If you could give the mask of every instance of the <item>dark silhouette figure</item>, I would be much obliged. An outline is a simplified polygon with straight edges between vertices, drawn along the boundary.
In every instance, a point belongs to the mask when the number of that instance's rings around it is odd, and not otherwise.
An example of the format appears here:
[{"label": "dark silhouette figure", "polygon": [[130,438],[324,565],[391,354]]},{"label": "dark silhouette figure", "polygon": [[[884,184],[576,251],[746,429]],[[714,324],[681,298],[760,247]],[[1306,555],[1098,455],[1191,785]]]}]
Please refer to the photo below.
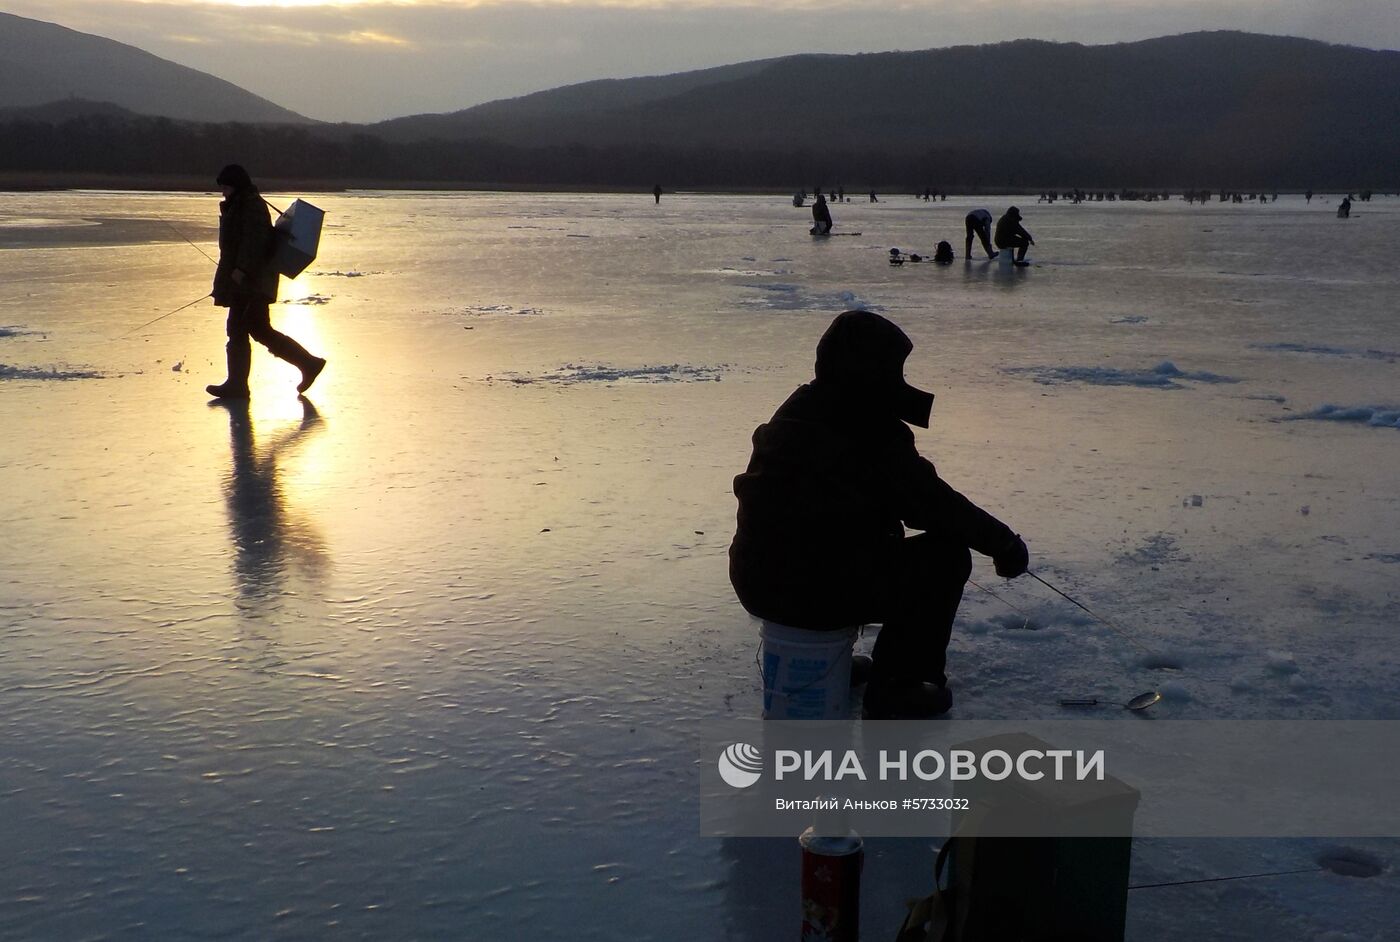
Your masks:
[{"label": "dark silhouette figure", "polygon": [[[730,579],[742,605],[756,617],[817,632],[881,622],[865,701],[867,716],[933,716],[952,705],[945,672],[946,652],[955,615],[971,570],[970,548],[995,558],[998,573],[1009,578],[1025,573],[1030,558],[1019,535],[941,480],[932,464],[917,452],[913,433],[905,424],[928,427],[933,396],[904,382],[903,367],[913,343],[895,324],[869,311],[847,311],[834,319],[817,346],[814,382],[799,387],[753,435],[753,451],[747,470],[733,481],[739,504],[737,532],[730,549]],[[906,539],[905,526],[925,532]]]},{"label": "dark silhouette figure", "polygon": [[954,261],[955,257],[951,244],[946,241],[939,241],[936,246],[933,261],[940,263],[950,263]]},{"label": "dark silhouette figure", "polygon": [[814,225],[810,231],[815,235],[829,235],[833,225],[832,219],[827,202],[824,196],[819,192],[812,207],[812,213],[814,221]]},{"label": "dark silhouette figure", "polygon": [[664,191],[659,183],[654,186],[654,187],[652,192],[655,200],[655,204],[659,205],[660,199]]},{"label": "dark silhouette figure", "polygon": [[839,187],[837,193],[837,202],[846,202],[847,200],[845,194],[844,187]]},{"label": "dark silhouette figure", "polygon": [[269,304],[277,299],[279,275],[271,263],[275,237],[266,203],[243,167],[234,163],[222,169],[216,180],[226,198],[220,203],[219,254],[212,290],[214,304],[230,309],[227,321],[227,379],[222,383],[205,387],[208,393],[217,398],[247,398],[251,356],[250,338],[255,339],[276,356],[297,366],[303,375],[297,392],[305,392],[324,368],[327,360],[312,355],[294,340],[271,327]]},{"label": "dark silhouette figure", "polygon": [[873,188],[869,193],[869,201],[872,203],[879,202],[876,191]]},{"label": "dark silhouette figure", "polygon": [[318,580],[325,570],[325,549],[316,529],[289,510],[278,476],[279,462],[320,427],[320,418],[310,401],[302,397],[303,418],[297,425],[285,430],[260,448],[256,442],[247,399],[224,398],[213,404],[229,413],[232,466],[225,490],[225,494],[240,607],[261,608],[279,598],[292,565]]},{"label": "dark silhouette figure", "polygon": [[1311,200],[1313,196],[1313,192],[1310,189],[1305,192],[1305,199],[1307,204],[1310,205]]},{"label": "dark silhouette figure", "polygon": [[1016,249],[1015,261],[1023,261],[1028,247],[1034,244],[1034,240],[1021,224],[1021,215],[1017,207],[1011,206],[997,222],[994,239],[997,249]]},{"label": "dark silhouette figure", "polygon": [[1351,210],[1351,200],[1349,195],[1344,197],[1337,210],[1337,217],[1345,219],[1349,218]]},{"label": "dark silhouette figure", "polygon": [[965,218],[966,237],[965,244],[965,258],[970,259],[973,245],[974,236],[979,238],[988,258],[995,258],[999,254],[992,248],[991,239],[993,218],[990,212],[983,207],[969,212]]}]

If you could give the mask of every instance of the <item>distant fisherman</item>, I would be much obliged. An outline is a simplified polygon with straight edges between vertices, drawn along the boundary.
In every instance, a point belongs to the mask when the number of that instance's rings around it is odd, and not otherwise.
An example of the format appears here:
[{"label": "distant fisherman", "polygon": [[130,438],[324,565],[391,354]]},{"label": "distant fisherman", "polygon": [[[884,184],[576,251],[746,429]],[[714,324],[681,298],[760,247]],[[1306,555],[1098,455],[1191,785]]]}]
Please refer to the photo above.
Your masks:
[{"label": "distant fisherman", "polygon": [[832,219],[827,202],[823,194],[819,192],[812,207],[812,213],[814,221],[814,225],[811,230],[812,235],[829,235],[833,225]]},{"label": "distant fisherman", "polygon": [[1023,261],[1028,247],[1034,244],[1034,240],[1021,224],[1022,217],[1017,207],[1011,206],[997,222],[994,240],[997,249],[1016,249],[1015,261],[1019,262]]},{"label": "distant fisherman", "polygon": [[219,255],[211,294],[216,305],[229,309],[226,327],[227,380],[205,388],[215,398],[243,399],[249,396],[248,378],[251,366],[250,338],[255,339],[278,357],[298,367],[303,375],[297,391],[304,394],[325,367],[327,360],[312,355],[296,341],[271,327],[269,304],[277,298],[279,274],[271,265],[275,236],[267,206],[242,165],[229,164],[215,178],[225,197],[220,204]]},{"label": "distant fisherman", "polygon": [[966,236],[965,251],[965,257],[971,259],[974,236],[978,237],[989,258],[996,258],[999,253],[994,250],[991,243],[993,217],[986,208],[978,208],[968,213],[965,219]]},{"label": "distant fisherman", "polygon": [[659,205],[660,199],[663,193],[663,189],[659,183],[657,183],[652,190],[656,204]]}]

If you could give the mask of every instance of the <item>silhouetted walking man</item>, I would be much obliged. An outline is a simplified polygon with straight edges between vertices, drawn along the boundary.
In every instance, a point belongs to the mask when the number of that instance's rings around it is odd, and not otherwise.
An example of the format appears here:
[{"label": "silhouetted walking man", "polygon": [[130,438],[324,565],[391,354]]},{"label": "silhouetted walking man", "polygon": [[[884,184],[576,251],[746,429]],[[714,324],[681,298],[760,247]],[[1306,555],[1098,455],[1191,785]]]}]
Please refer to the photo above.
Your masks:
[{"label": "silhouetted walking man", "polygon": [[324,368],[327,360],[311,355],[298,342],[271,327],[269,304],[277,299],[279,275],[271,263],[275,236],[267,206],[244,168],[234,163],[223,168],[216,179],[226,198],[220,203],[219,256],[211,292],[215,304],[229,309],[227,324],[227,379],[222,383],[205,387],[214,398],[248,398],[248,379],[251,367],[251,338],[257,340],[276,356],[297,366],[303,375],[297,391],[304,394]]},{"label": "silhouetted walking man", "polygon": [[[867,717],[936,716],[952,706],[945,669],[950,632],[971,568],[970,548],[994,558],[998,574],[1010,578],[1028,571],[1028,549],[1016,533],[941,480],[932,464],[918,454],[909,424],[927,428],[934,396],[906,383],[902,369],[913,344],[898,326],[870,311],[846,311],[832,322],[817,346],[814,382],[799,387],[753,435],[753,451],[747,470],[734,479],[734,492],[739,501],[737,531],[730,549],[730,579],[743,606],[756,617],[816,632],[881,622],[865,699]],[[905,525],[925,532],[906,539]]]},{"label": "silhouetted walking man", "polygon": [[659,183],[653,187],[653,193],[656,205],[659,205],[660,199],[664,191]]},{"label": "silhouetted walking man", "polygon": [[1021,224],[1021,215],[1017,207],[1011,206],[997,222],[994,240],[997,249],[1016,249],[1015,261],[1023,261],[1029,246],[1034,244],[1034,240]]},{"label": "silhouetted walking man", "polygon": [[999,253],[994,250],[991,243],[993,217],[987,209],[979,208],[969,212],[965,218],[966,237],[965,244],[965,258],[970,259],[973,245],[974,236],[978,237],[989,259],[995,258]]}]

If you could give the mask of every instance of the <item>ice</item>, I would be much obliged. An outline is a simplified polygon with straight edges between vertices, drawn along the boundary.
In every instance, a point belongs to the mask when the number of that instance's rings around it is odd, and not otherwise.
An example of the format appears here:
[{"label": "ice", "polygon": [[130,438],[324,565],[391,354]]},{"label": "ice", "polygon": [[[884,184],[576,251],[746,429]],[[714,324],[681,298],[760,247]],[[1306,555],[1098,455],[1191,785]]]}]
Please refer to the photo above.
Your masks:
[{"label": "ice", "polygon": [[[1057,262],[1022,271],[983,263],[891,270],[883,247],[960,240],[967,209],[1011,198],[850,204],[840,223],[869,237],[815,243],[788,196],[577,194],[298,193],[329,212],[320,258],[282,296],[335,296],[332,305],[276,305],[273,324],[331,360],[306,406],[295,398],[296,371],[255,347],[251,406],[208,406],[203,386],[223,379],[223,311],[205,302],[124,339],[121,334],[208,291],[210,267],[166,222],[213,252],[216,194],[0,193],[0,216],[61,220],[62,226],[5,229],[0,252],[3,394],[0,398],[0,773],[6,854],[0,856],[0,938],[517,938],[769,940],[794,934],[797,878],[794,841],[716,841],[697,836],[691,728],[712,717],[758,715],[757,628],[734,601],[726,570],[735,509],[730,482],[748,460],[751,433],[811,371],[817,337],[840,309],[876,304],[915,341],[906,375],[937,394],[932,427],[916,438],[946,479],[1026,536],[1034,570],[1128,632],[1125,638],[1026,577],[1005,582],[977,555],[972,576],[1032,619],[970,587],[948,655],[958,717],[1063,719],[1060,697],[1172,693],[1144,716],[1104,709],[1110,720],[1400,718],[1395,695],[1400,439],[1355,420],[1277,422],[1324,404],[1388,403],[1395,385],[1394,330],[1400,202],[1379,196],[1350,227],[1287,195],[1269,207],[1131,203],[1026,207],[1026,225]],[[1387,866],[1372,878],[1323,873],[1132,891],[1127,939],[1388,939],[1400,918],[1397,841],[1346,841]],[[1317,867],[1323,841],[1135,841],[1134,884]],[[892,938],[906,898],[930,892],[934,839],[868,841],[862,936]],[[1101,385],[1114,372],[1147,385]],[[1252,346],[1284,343],[1350,355]]]},{"label": "ice", "polygon": [[1159,684],[1158,688],[1164,700],[1173,703],[1186,703],[1191,701],[1192,697],[1188,687],[1179,681],[1169,681]]}]

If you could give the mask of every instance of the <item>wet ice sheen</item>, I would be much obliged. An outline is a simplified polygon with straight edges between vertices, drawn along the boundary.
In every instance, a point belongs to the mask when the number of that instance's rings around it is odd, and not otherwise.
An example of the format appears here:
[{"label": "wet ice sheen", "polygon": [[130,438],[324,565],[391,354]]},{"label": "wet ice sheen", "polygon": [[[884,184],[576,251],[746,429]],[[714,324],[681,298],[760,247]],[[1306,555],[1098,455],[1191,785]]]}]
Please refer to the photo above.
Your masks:
[{"label": "wet ice sheen", "polygon": [[[889,246],[922,252],[960,232],[967,202],[842,204],[836,220],[862,238],[812,241],[804,213],[782,198],[457,194],[301,194],[329,211],[321,259],[282,295],[334,303],[277,305],[274,320],[332,361],[307,411],[294,400],[295,371],[258,353],[250,412],[206,406],[203,385],[221,379],[221,313],[204,303],[120,340],[120,334],[208,291],[210,265],[169,226],[212,250],[216,197],[149,194],[0,194],[0,218],[57,222],[7,229],[0,252],[0,410],[0,782],[7,852],[0,859],[0,938],[518,938],[771,940],[796,926],[795,843],[698,839],[688,727],[710,716],[758,713],[754,626],[733,603],[724,569],[734,510],[729,481],[747,459],[749,433],[810,370],[817,336],[844,305],[878,306],[916,341],[908,376],[938,394],[932,429],[918,439],[948,479],[1015,525],[1054,582],[1180,665],[1156,717],[1394,717],[1395,532],[1400,532],[1400,437],[1372,420],[1395,390],[1393,315],[1400,206],[1380,200],[1344,224],[1324,204],[1024,206],[1041,254],[1030,271],[986,264],[889,267]],[[1009,630],[1003,603],[969,591],[949,663],[962,717],[1048,717],[1079,691],[1129,696],[1163,681],[1130,643],[1032,584],[1000,582],[980,558],[973,577],[1034,616],[1035,631]],[[1308,938],[1330,931],[1378,938],[1397,922],[1394,868],[1366,881],[1328,875],[1135,893],[1129,937]],[[1330,845],[1295,842],[1149,842],[1136,847],[1137,883],[1307,866]],[[869,841],[865,933],[889,936],[904,898],[928,891],[929,841]],[[1187,388],[1168,395],[1086,379],[1167,362],[1183,374],[1238,378],[1230,385],[1154,373]],[[1046,385],[1024,369],[1093,372]],[[1394,861],[1392,843],[1359,851]]]}]

